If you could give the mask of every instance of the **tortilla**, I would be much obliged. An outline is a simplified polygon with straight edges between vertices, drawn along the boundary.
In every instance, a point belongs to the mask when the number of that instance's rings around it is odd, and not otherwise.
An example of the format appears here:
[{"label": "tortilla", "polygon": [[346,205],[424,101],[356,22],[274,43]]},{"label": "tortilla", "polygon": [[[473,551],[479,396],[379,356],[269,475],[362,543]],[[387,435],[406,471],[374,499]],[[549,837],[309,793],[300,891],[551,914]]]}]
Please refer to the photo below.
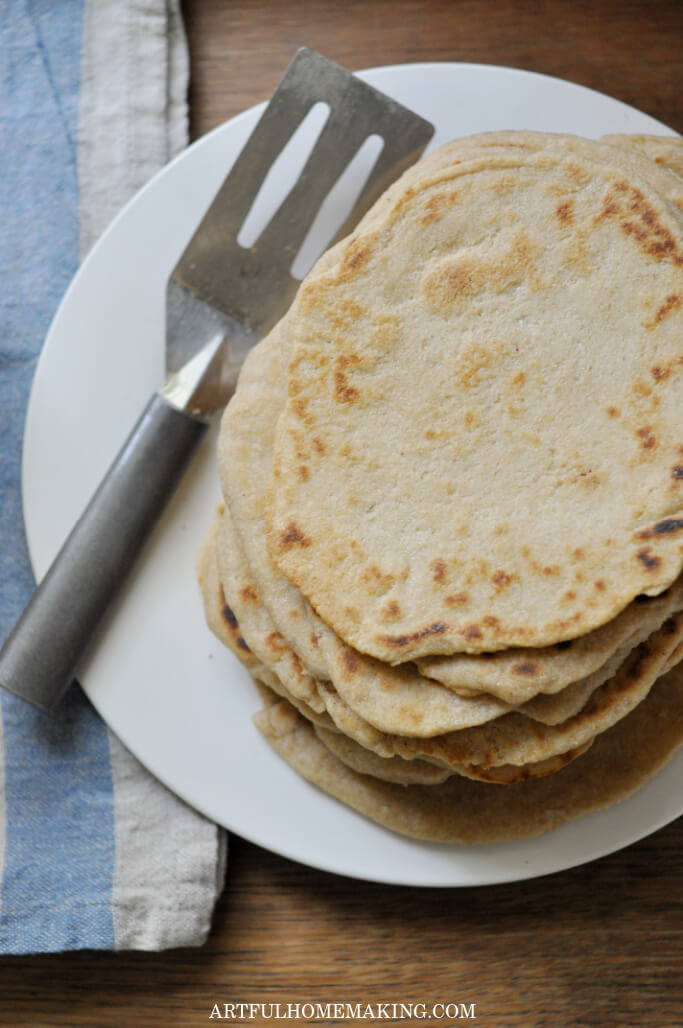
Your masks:
[{"label": "tortilla", "polygon": [[[270,544],[274,559],[326,622],[355,648],[392,664],[434,653],[481,652],[513,646],[545,646],[576,637],[610,621],[639,594],[657,595],[676,579],[683,563],[680,432],[683,229],[679,212],[644,180],[624,168],[588,160],[582,153],[505,151],[445,168],[408,190],[382,221],[351,237],[338,264],[303,283],[287,321],[292,342],[287,401],[276,435]],[[605,359],[619,348],[619,362]]]},{"label": "tortilla", "polygon": [[485,691],[510,703],[519,704],[538,694],[554,694],[566,689],[567,684],[591,676],[605,666],[606,662],[615,652],[634,647],[659,628],[666,619],[683,608],[683,578],[679,578],[668,590],[656,597],[640,596],[607,624],[564,644],[539,648],[513,648],[486,655],[455,654],[450,656],[428,658],[418,662],[418,666],[425,675],[441,682],[462,695]]},{"label": "tortilla", "polygon": [[633,149],[643,154],[657,164],[676,173],[683,178],[683,139],[679,137],[670,137],[642,134],[610,134],[602,137],[603,141],[609,144],[630,150]]},{"label": "tortilla", "polygon": [[359,772],[385,781],[403,785],[418,784],[437,784],[447,779],[453,773],[476,780],[508,784],[555,773],[587,750],[591,744],[592,739],[575,749],[540,762],[524,766],[504,765],[493,768],[484,768],[478,765],[462,765],[455,768],[446,768],[421,759],[407,760],[399,756],[383,758],[364,748],[340,733],[314,724],[314,730],[317,737],[341,762]]},{"label": "tortilla", "polygon": [[[224,521],[220,545],[231,550],[240,549],[254,586],[242,593],[267,609],[271,619],[264,630],[269,637],[277,630],[279,654],[283,645],[290,645],[311,676],[329,679],[349,706],[381,731],[431,735],[483,722],[508,711],[516,704],[496,702],[492,696],[479,696],[479,704],[463,704],[447,696],[439,684],[425,680],[412,664],[395,668],[367,657],[345,645],[315,613],[269,558],[265,538],[265,514],[274,425],[281,398],[280,365],[281,327],[277,328],[249,357],[236,394],[225,415],[221,429],[219,455],[223,491],[231,516]],[[549,691],[574,682],[571,692],[565,690],[554,700],[538,700],[521,709],[527,715],[547,723],[557,723],[581,709],[592,691],[616,670],[614,651],[625,657],[624,641],[640,642],[660,626],[669,614],[683,606],[683,582],[679,582],[667,595],[644,604],[633,604],[608,626],[576,642],[574,648],[555,647],[536,651],[506,651],[483,661],[481,657],[450,657],[451,664],[465,663],[466,672],[455,676],[455,686],[465,686],[478,693],[493,691],[524,701],[539,691]],[[235,597],[243,618],[250,615]]]},{"label": "tortilla", "polygon": [[375,822],[407,836],[430,841],[481,844],[537,836],[588,813],[623,800],[645,784],[674,754],[683,740],[683,674],[680,666],[658,681],[647,698],[630,715],[599,737],[584,755],[556,774],[504,787],[472,781],[455,776],[439,786],[395,785],[353,771],[332,755],[316,737],[313,728],[284,701],[272,698],[255,717],[256,726],[287,762],[308,781]]}]

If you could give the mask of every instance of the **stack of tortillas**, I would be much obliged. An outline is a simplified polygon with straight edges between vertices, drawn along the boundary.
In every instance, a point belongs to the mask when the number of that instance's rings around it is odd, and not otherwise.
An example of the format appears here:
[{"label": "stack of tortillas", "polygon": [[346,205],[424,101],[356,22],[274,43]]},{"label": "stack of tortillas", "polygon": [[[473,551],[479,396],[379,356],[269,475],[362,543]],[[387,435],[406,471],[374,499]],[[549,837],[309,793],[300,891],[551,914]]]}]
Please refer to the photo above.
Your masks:
[{"label": "stack of tortillas", "polygon": [[221,425],[218,460],[224,500],[201,553],[200,575],[209,625],[251,671],[264,697],[257,725],[282,756],[310,781],[388,828],[430,840],[482,842],[533,835],[626,796],[662,767],[683,739],[683,675],[672,669],[683,656],[683,181],[683,140],[617,136],[598,142],[551,134],[505,132],[457,140],[423,159],[382,197],[351,237],[327,252],[304,281],[288,315],[250,355]]}]

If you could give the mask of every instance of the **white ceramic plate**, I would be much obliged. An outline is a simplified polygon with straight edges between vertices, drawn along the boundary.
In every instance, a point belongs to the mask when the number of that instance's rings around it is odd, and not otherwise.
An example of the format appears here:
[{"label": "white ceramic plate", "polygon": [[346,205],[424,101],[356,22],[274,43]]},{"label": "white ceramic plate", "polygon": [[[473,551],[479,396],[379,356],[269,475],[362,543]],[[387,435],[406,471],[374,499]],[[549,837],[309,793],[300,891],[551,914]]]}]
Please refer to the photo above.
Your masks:
[{"label": "white ceramic plate", "polygon": [[[616,850],[656,830],[682,813],[683,753],[634,797],[604,812],[591,815],[536,840],[481,847],[424,844],[399,837],[364,819],[303,781],[268,747],[250,721],[259,703],[246,673],[206,629],[195,577],[195,556],[219,497],[211,437],[184,480],[78,676],[93,703],[131,751],[165,784],[210,818],[262,846],[309,865],[352,876],[391,883],[462,886],[517,880],[565,869]],[[41,576],[164,372],[164,290],[167,277],[256,120],[260,107],[247,111],[196,143],[141,191],[115,221],[80,269],[54,320],[35,377],[26,426],[23,477],[25,521],[36,576]],[[658,122],[608,97],[553,78],[507,69],[479,65],[421,64],[369,70],[363,77],[434,122],[438,130],[432,145],[476,131],[510,128],[566,131],[593,137],[609,132],[670,132]]]}]

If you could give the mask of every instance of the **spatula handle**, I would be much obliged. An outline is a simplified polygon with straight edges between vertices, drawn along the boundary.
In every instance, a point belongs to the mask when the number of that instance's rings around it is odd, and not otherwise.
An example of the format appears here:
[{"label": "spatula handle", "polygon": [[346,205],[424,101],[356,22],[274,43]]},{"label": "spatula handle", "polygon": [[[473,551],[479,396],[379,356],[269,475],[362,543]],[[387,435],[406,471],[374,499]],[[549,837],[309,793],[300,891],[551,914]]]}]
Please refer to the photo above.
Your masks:
[{"label": "spatula handle", "polygon": [[77,664],[117,590],[121,586],[150,531],[172,493],[206,426],[206,422],[171,407],[160,395],[154,395],[0,651],[0,685],[43,710],[50,710],[56,705],[72,681]]}]

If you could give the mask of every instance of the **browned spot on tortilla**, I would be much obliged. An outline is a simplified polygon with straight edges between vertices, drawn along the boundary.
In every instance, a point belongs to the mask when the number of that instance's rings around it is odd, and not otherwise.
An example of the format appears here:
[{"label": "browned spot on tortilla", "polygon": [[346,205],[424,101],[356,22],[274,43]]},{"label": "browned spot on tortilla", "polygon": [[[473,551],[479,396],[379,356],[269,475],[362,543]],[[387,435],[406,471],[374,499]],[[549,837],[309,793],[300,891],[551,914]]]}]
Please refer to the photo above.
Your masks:
[{"label": "browned spot on tortilla", "polygon": [[344,647],[342,655],[343,664],[350,675],[354,674],[358,669],[358,658],[356,653],[350,648]]},{"label": "browned spot on tortilla", "polygon": [[576,597],[576,592],[573,590],[569,590],[564,593],[563,598],[569,601],[573,601]]},{"label": "browned spot on tortilla", "polygon": [[313,446],[316,451],[321,454],[325,452],[325,447],[322,441],[317,437],[313,437],[312,442]]},{"label": "browned spot on tortilla", "polygon": [[483,616],[482,622],[485,626],[490,628],[497,629],[500,624],[499,619],[494,616],[490,615]]},{"label": "browned spot on tortilla", "polygon": [[249,647],[240,633],[238,620],[227,602],[222,584],[219,588],[220,607],[221,613],[223,618],[230,630],[230,634],[238,647],[246,652],[251,652]]},{"label": "browned spot on tortilla", "polygon": [[342,354],[337,357],[336,364],[336,368],[334,372],[334,398],[341,403],[351,403],[358,397],[358,390],[354,387],[350,385],[345,370],[351,366],[360,364],[360,358],[355,354]]},{"label": "browned spot on tortilla", "polygon": [[619,409],[613,406],[609,406],[605,409],[609,417],[615,418],[619,417],[620,413]]},{"label": "browned spot on tortilla", "polygon": [[436,582],[443,582],[446,574],[446,563],[441,559],[436,559],[431,566],[433,578]]},{"label": "browned spot on tortilla", "polygon": [[446,596],[444,602],[451,606],[462,606],[466,605],[469,599],[468,594],[461,592],[454,594],[450,594]]},{"label": "browned spot on tortilla", "polygon": [[302,481],[306,481],[310,478],[310,473],[309,469],[307,465],[300,465],[298,469],[298,474]]},{"label": "browned spot on tortilla", "polygon": [[683,265],[683,257],[670,231],[661,223],[655,210],[649,205],[641,191],[636,188],[631,188],[618,205],[616,213],[619,218],[619,226],[625,234],[634,239],[645,253],[659,259],[666,259],[679,266]]},{"label": "browned spot on tortilla", "polygon": [[307,401],[303,398],[298,396],[290,400],[292,409],[299,419],[303,421],[307,424],[311,423],[311,417],[307,410]]},{"label": "browned spot on tortilla", "polygon": [[512,670],[514,674],[527,677],[533,677],[537,675],[539,670],[537,665],[531,662],[521,662],[512,666]]},{"label": "browned spot on tortilla", "polygon": [[567,171],[572,180],[578,185],[586,185],[590,179],[589,172],[581,166],[572,162],[567,162]]},{"label": "browned spot on tortilla", "polygon": [[683,530],[683,519],[665,519],[655,524],[653,531],[657,535],[676,533]]},{"label": "browned spot on tortilla", "polygon": [[394,636],[383,636],[381,640],[393,646],[401,647],[432,634],[440,634],[446,631],[447,626],[441,622],[437,622],[413,633]]},{"label": "browned spot on tortilla", "polygon": [[401,615],[400,605],[394,600],[387,602],[381,613],[384,621],[396,621]]},{"label": "browned spot on tortilla", "polygon": [[683,465],[675,465],[672,469],[672,477],[678,480],[683,478]]},{"label": "browned spot on tortilla", "polygon": [[595,221],[601,221],[607,218],[616,218],[622,232],[631,237],[648,256],[669,260],[680,266],[683,262],[683,257],[670,230],[659,221],[656,211],[648,204],[641,190],[622,182],[615,185],[616,195],[609,193],[605,198],[602,211]]},{"label": "browned spot on tortilla", "polygon": [[233,629],[238,628],[238,621],[234,613],[226,601],[225,594],[222,586],[220,590],[221,600],[221,612],[222,616],[228,625]]},{"label": "browned spot on tortilla", "polygon": [[429,224],[437,219],[440,215],[443,208],[449,201],[452,203],[456,195],[454,191],[450,196],[450,198],[443,193],[432,193],[426,201],[423,207],[424,213],[421,219],[421,223],[425,225]]},{"label": "browned spot on tortilla", "polygon": [[[530,239],[525,233],[519,232],[510,244],[486,256],[469,253],[454,252],[435,261],[424,274],[420,288],[428,308],[434,313],[448,313],[453,307],[485,292],[500,294],[512,289],[534,274],[533,247]],[[475,384],[481,371],[489,366],[494,355],[487,353],[485,346],[472,347],[471,355],[461,363],[462,373],[456,380],[463,388]]]},{"label": "browned spot on tortilla", "polygon": [[565,201],[557,205],[556,212],[557,217],[561,224],[569,224],[573,221],[574,211],[572,201]]},{"label": "browned spot on tortilla", "polygon": [[634,395],[639,398],[649,397],[652,396],[652,386],[647,382],[640,378],[634,380],[631,390]]},{"label": "browned spot on tortilla", "polygon": [[482,637],[482,633],[479,627],[475,625],[471,625],[465,629],[462,633],[466,639],[471,641],[479,639]]},{"label": "browned spot on tortilla", "polygon": [[409,186],[398,199],[393,208],[392,213],[396,214],[400,212],[403,207],[410,201],[415,194],[415,187]]},{"label": "browned spot on tortilla", "polygon": [[497,590],[501,590],[511,583],[512,580],[510,575],[501,569],[493,574],[492,579],[493,584],[495,585]]},{"label": "browned spot on tortilla", "polygon": [[387,591],[394,582],[394,576],[389,572],[384,572],[375,564],[371,562],[363,571],[361,576],[364,582],[369,584],[375,594],[379,591]]},{"label": "browned spot on tortilla", "polygon": [[636,534],[636,538],[646,540],[658,535],[665,535],[680,532],[683,528],[683,519],[664,519],[653,526],[642,530]]},{"label": "browned spot on tortilla", "polygon": [[[493,359],[493,352],[482,344],[478,343],[472,345],[460,361],[459,372],[455,379],[456,383],[465,388],[469,388],[478,384],[483,371],[491,366]],[[473,411],[467,411],[466,419],[471,424],[474,416]],[[456,291],[455,273],[453,272],[451,286]],[[461,283],[458,287],[462,292],[464,287]]]},{"label": "browned spot on tortilla", "polygon": [[298,544],[304,547],[310,545],[310,541],[301,531],[295,523],[291,522],[280,536],[280,541],[282,545],[286,547]]},{"label": "browned spot on tortilla", "polygon": [[644,426],[635,431],[640,441],[640,446],[644,449],[651,449],[656,447],[657,441],[651,426]]},{"label": "browned spot on tortilla", "polygon": [[240,590],[240,595],[245,602],[256,602],[258,599],[258,594],[255,588],[251,585],[247,585]]},{"label": "browned spot on tortilla", "polygon": [[641,676],[644,661],[649,654],[649,648],[646,644],[642,644],[636,652],[636,656],[633,662],[629,667],[628,672],[628,678],[632,680],[636,680]]},{"label": "browned spot on tortilla", "polygon": [[350,403],[354,401],[358,395],[358,390],[348,384],[348,380],[343,372],[337,370],[334,375],[335,387],[335,399],[341,403]]},{"label": "browned spot on tortilla", "polygon": [[654,317],[654,324],[660,323],[667,315],[681,306],[681,296],[675,293],[667,296],[663,303],[659,307]]},{"label": "browned spot on tortilla", "polygon": [[649,549],[644,549],[638,552],[637,556],[643,565],[648,570],[654,570],[659,566],[661,562],[660,558],[651,554]]},{"label": "browned spot on tortilla", "polygon": [[513,377],[512,382],[513,385],[522,385],[526,379],[526,375],[524,371],[520,371]]},{"label": "browned spot on tortilla", "polygon": [[285,653],[287,648],[283,636],[278,632],[273,630],[266,638],[266,642],[267,646],[278,654]]},{"label": "browned spot on tortilla", "polygon": [[604,591],[606,587],[605,583],[602,579],[598,579],[595,583],[595,588],[600,591]]},{"label": "browned spot on tortilla", "polygon": [[342,262],[341,270],[348,274],[352,274],[358,271],[369,258],[371,253],[371,247],[368,240],[361,237],[359,238],[352,238],[346,248]]}]

